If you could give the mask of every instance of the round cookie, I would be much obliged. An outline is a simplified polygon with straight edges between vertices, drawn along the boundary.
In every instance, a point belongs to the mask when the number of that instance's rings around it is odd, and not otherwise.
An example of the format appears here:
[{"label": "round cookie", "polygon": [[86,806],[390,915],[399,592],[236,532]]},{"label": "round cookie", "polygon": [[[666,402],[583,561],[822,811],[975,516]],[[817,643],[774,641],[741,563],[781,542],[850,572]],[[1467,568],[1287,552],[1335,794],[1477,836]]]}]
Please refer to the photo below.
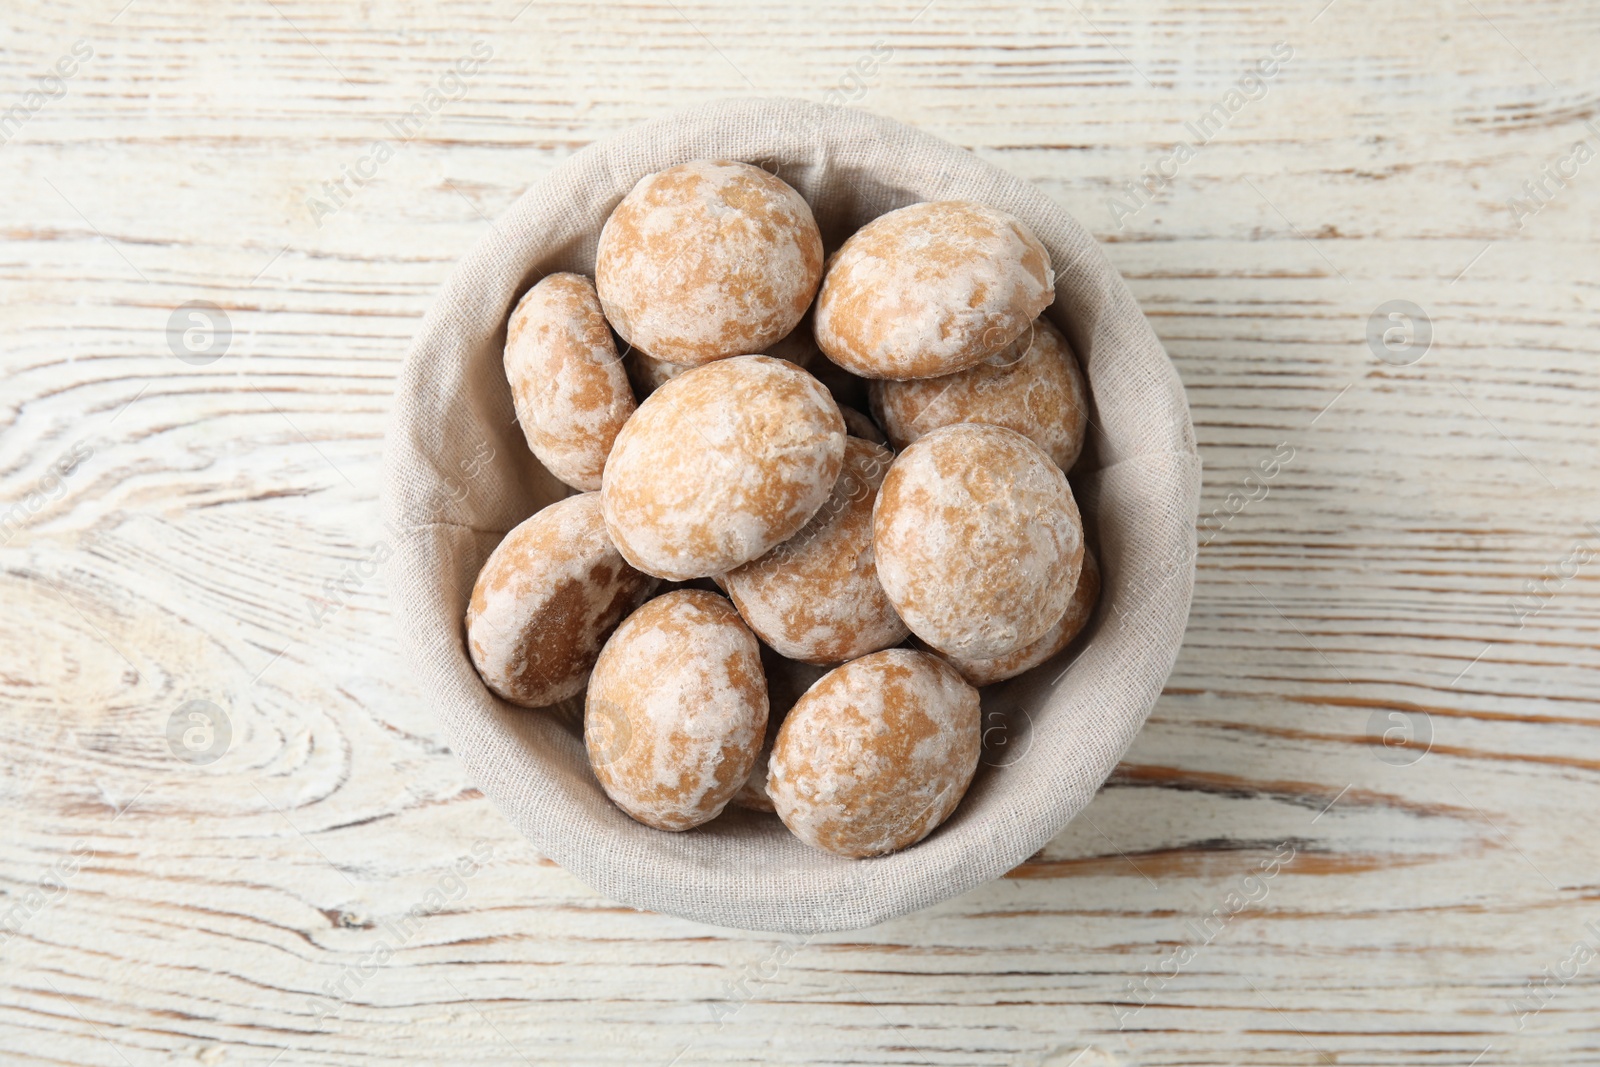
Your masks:
[{"label": "round cookie", "polygon": [[609,632],[648,597],[657,580],[632,568],[616,550],[605,531],[597,492],[568,497],[548,506],[512,529],[492,552],[477,576],[465,618],[467,645],[472,662],[486,685],[505,700],[526,707],[546,707],[580,693]]},{"label": "round cookie", "polygon": [[797,701],[781,727],[771,756],[767,790],[779,817],[796,836],[819,849],[851,857],[879,855],[912,845],[942,823],[956,807],[975,774],[981,743],[979,695],[949,664],[922,652],[892,648],[845,664],[820,679]]},{"label": "round cookie", "polygon": [[877,444],[887,446],[888,442],[884,434],[870,418],[854,408],[840,404],[840,412],[846,426],[847,433],[851,436]]},{"label": "round cookie", "polygon": [[826,501],[843,463],[846,435],[837,407],[820,382],[789,362],[764,356],[746,356],[717,361],[671,380],[644,401],[619,434],[607,462],[601,491],[606,527],[622,555],[641,571],[676,580],[720,574],[762,555],[798,531]]},{"label": "round cookie", "polygon": [[657,359],[693,366],[734,355],[762,352],[794,329],[811,303],[822,273],[822,242],[811,208],[793,188],[760,168],[730,161],[696,161],[671,167],[642,178],[612,212],[601,231],[596,256],[596,286],[607,317],[624,339]]},{"label": "round cookie", "polygon": [[815,664],[841,663],[900,643],[909,633],[877,579],[873,553],[872,512],[878,489],[895,457],[886,447],[852,436],[846,442],[844,464],[829,497],[805,527],[761,557],[722,575],[728,592],[744,619],[761,639],[785,657]]},{"label": "round cookie", "polygon": [[961,200],[917,203],[880,216],[852,235],[832,257],[817,300],[814,335],[825,356],[846,370],[867,378],[910,379],[951,374],[988,358],[1016,339],[1054,298],[1054,275],[1046,249],[1019,220],[1001,211]]},{"label": "round cookie", "polygon": [[1064,614],[1078,579],[1084,544],[1080,515],[1065,475],[1039,447],[1020,434],[1002,427],[968,423],[932,430],[898,456],[884,480],[874,511],[874,548],[880,582],[903,620],[919,638],[942,653],[974,659],[999,658],[1042,637]]},{"label": "round cookie", "polygon": [[1070,470],[1081,452],[1088,420],[1087,392],[1083,376],[1063,334],[1043,316],[1000,353],[967,369],[938,378],[901,381],[875,381],[870,385],[871,411],[897,449],[902,450],[925,433],[945,425],[972,422],[1004,426],[1023,434],[1042,448],[1063,471]]},{"label": "round cookie", "polygon": [[517,417],[532,452],[549,471],[568,486],[587,491],[598,490],[604,465],[616,434],[635,409],[635,400],[591,281],[579,274],[560,273],[544,277],[521,298],[509,320],[503,363],[512,391]]},{"label": "round cookie", "polygon": [[1015,677],[1045,662],[1067,647],[1081,632],[1093,614],[1101,588],[1101,577],[1097,560],[1091,551],[1085,547],[1080,575],[1067,609],[1060,620],[1039,639],[1005,656],[992,659],[969,659],[948,655],[943,656],[972,685],[982,687]]},{"label": "round cookie", "polygon": [[763,741],[769,705],[757,642],[726,598],[698,590],[678,590],[654,599],[628,617],[605,644],[591,676],[584,714],[584,739],[591,766],[606,794],[633,819],[655,828],[680,832],[714,819],[745,782]]},{"label": "round cookie", "polygon": [[630,348],[621,360],[636,397],[641,402],[667,381],[679,376],[694,368],[689,366],[670,363],[653,357],[636,348]]},{"label": "round cookie", "polygon": [[808,688],[828,672],[828,668],[802,663],[780,656],[764,644],[761,648],[761,659],[768,687],[769,709],[764,742],[744,785],[736,792],[731,802],[734,806],[748,810],[770,813],[775,811],[766,789],[770,755],[778,732],[791,707]]}]

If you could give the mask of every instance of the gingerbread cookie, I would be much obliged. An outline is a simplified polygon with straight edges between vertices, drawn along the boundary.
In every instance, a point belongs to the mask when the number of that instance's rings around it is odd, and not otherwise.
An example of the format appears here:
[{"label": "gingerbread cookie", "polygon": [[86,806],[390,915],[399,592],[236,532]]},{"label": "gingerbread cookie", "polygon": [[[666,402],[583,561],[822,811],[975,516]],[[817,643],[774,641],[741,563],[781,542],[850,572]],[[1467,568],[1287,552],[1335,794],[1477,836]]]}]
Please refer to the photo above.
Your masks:
[{"label": "gingerbread cookie", "polygon": [[778,815],[794,834],[817,848],[851,857],[882,855],[918,842],[946,819],[961,800],[976,769],[981,742],[979,695],[951,666],[933,656],[909,649],[892,649],[869,655],[837,668],[810,687],[789,712],[772,751],[767,789]]},{"label": "gingerbread cookie", "polygon": [[720,574],[760,556],[798,531],[827,499],[843,463],[846,433],[836,405],[819,382],[791,363],[762,355],[719,360],[669,381],[643,402],[618,436],[607,463],[601,492],[607,529],[623,556],[641,571],[676,580]]},{"label": "gingerbread cookie", "polygon": [[1080,516],[1066,476],[1043,451],[1021,434],[1002,427],[968,423],[940,428],[922,437],[897,457],[881,487],[874,513],[874,544],[879,580],[903,620],[918,637],[940,652],[972,659],[999,658],[1039,639],[1065,612],[1078,579],[1084,542]]},{"label": "gingerbread cookie", "polygon": [[614,210],[603,227],[597,248],[596,285],[607,318],[625,340],[656,358],[693,366],[734,355],[761,353],[795,328],[811,303],[821,277],[823,244],[810,207],[790,186],[760,168],[730,161],[699,161],[674,166],[642,178]]},{"label": "gingerbread cookie", "polygon": [[825,356],[844,369],[867,378],[909,379],[939,376],[965,369],[1000,351],[1023,332],[1054,298],[1054,275],[1046,249],[1019,220],[1003,212],[967,201],[918,203],[882,215],[853,234],[832,257],[817,301],[814,335]]},{"label": "gingerbread cookie", "polygon": [[590,763],[606,794],[633,819],[660,830],[683,831],[715,818],[745,782],[762,743],[769,705],[757,642],[725,597],[697,590],[679,590],[654,599],[629,616],[606,643],[593,670],[585,705],[584,740]]},{"label": "gingerbread cookie", "polygon": [[504,699],[526,707],[545,707],[581,693],[590,671],[611,629],[648,597],[657,580],[632,568],[616,550],[605,531],[598,493],[588,493],[559,500],[526,520],[507,534],[485,562],[475,583],[466,616],[467,645],[472,662],[487,686]]},{"label": "gingerbread cookie", "polygon": [[580,275],[563,272],[543,278],[521,298],[510,318],[503,362],[512,392],[518,420],[531,450],[544,466],[561,481],[579,490],[598,490],[607,455],[619,430],[635,410],[635,400],[592,283]]}]

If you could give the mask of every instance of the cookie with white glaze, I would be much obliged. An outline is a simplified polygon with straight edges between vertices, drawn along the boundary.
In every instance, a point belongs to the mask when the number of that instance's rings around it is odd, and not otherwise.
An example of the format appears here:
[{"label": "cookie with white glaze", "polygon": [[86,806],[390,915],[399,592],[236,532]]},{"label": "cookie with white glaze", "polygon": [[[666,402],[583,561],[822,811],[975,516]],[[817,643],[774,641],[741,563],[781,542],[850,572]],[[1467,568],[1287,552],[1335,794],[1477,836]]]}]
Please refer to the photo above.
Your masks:
[{"label": "cookie with white glaze", "polygon": [[653,599],[628,617],[605,644],[591,677],[585,704],[584,740],[591,767],[607,795],[629,816],[646,825],[669,831],[682,831],[714,819],[746,781],[763,741],[768,711],[767,689],[757,642],[726,598],[699,590],[678,590]]},{"label": "cookie with white glaze", "polygon": [[942,823],[956,809],[976,770],[981,741],[979,695],[950,665],[929,654],[907,649],[889,649],[850,662],[826,674],[797,701],[781,727],[771,755],[767,789],[779,817],[796,836],[819,849],[850,857],[881,855],[915,844]]},{"label": "cookie with white glaze", "polygon": [[523,296],[510,317],[503,359],[519,422],[529,446],[541,463],[563,483],[584,491],[598,490],[606,458],[616,435],[635,409],[635,399],[591,281],[579,274],[561,273],[544,277]]},{"label": "cookie with white glaze", "polygon": [[817,224],[806,201],[790,186],[758,167],[731,161],[695,161],[674,166],[642,178],[615,208],[602,229],[597,249],[596,285],[607,318],[626,341],[659,359],[682,365],[697,365],[734,355],[760,353],[793,331],[810,305],[822,273],[822,246]]},{"label": "cookie with white glaze", "polygon": [[823,385],[792,363],[764,356],[744,356],[713,362],[669,381],[643,402],[618,436],[606,465],[601,493],[607,529],[622,555],[640,570],[676,581],[721,574],[760,556],[801,529],[827,499],[843,463],[846,436],[842,417]]},{"label": "cookie with white glaze", "polygon": [[909,634],[877,578],[873,550],[872,512],[878,489],[895,457],[886,447],[852,436],[846,442],[844,464],[827,500],[803,529],[762,556],[721,576],[728,592],[743,617],[761,639],[785,657],[815,664],[841,663],[901,643]]},{"label": "cookie with white glaze", "polygon": [[924,378],[954,373],[988,358],[1016,339],[1054,298],[1054,275],[1047,250],[1019,219],[995,209],[966,201],[921,202],[882,215],[857,231],[832,256],[817,300],[813,332],[824,354],[835,364],[862,377],[884,379]]},{"label": "cookie with white glaze", "polygon": [[897,456],[881,487],[874,513],[874,547],[879,581],[901,617],[917,637],[942,653],[973,659],[999,658],[1039,639],[1064,615],[1079,577],[1084,546],[1081,518],[1065,474],[1039,447],[1018,432],[1002,427],[964,422],[928,433]]},{"label": "cookie with white glaze", "polygon": [[1004,426],[1023,434],[1044,450],[1064,472],[1070,470],[1082,450],[1088,421],[1088,394],[1083,375],[1063,334],[1042,315],[1029,329],[999,353],[967,369],[942,377],[902,381],[874,380],[869,389],[872,413],[898,451],[903,449],[924,434],[941,426],[972,422]]},{"label": "cookie with white glaze", "polygon": [[616,550],[605,531],[598,493],[588,493],[562,499],[530,517],[507,534],[485,562],[475,582],[465,619],[467,644],[471,660],[487,687],[506,700],[525,707],[544,707],[580,694],[605,640],[615,626],[649,596],[657,581],[631,567]]}]

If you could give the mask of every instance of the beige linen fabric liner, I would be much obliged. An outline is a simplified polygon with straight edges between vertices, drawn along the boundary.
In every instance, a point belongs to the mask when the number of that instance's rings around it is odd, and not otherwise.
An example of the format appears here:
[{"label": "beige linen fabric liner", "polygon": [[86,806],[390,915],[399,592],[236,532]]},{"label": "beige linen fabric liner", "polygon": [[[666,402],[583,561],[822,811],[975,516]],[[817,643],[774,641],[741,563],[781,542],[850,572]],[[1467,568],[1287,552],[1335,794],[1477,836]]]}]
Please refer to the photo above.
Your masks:
[{"label": "beige linen fabric liner", "polygon": [[[1005,873],[1045,845],[1092,798],[1144,721],[1177,655],[1191,597],[1200,471],[1185,396],[1174,369],[1125,285],[1087,232],[1037,188],[940,139],[874,115],[791,100],[740,99],[697,107],[640,126],[577,153],[522,196],[460,262],[425,318],[402,369],[385,452],[384,515],[397,546],[388,573],[404,647],[454,749],[479,787],[540,850],[598,891],[628,905],[722,926],[816,933],[862,927],[943,901]],[[889,210],[923,200],[971,199],[1019,216],[1049,249],[1057,275],[1056,300],[1048,313],[1083,361],[1095,405],[1089,444],[1073,478],[1106,577],[1101,607],[1070,673],[1062,657],[984,695],[989,748],[963,804],[943,827],[908,851],[869,860],[848,860],[814,850],[789,834],[776,818],[736,810],[693,832],[665,833],[636,824],[606,799],[589,769],[575,716],[518,709],[495,698],[479,681],[464,648],[463,615],[476,572],[506,531],[567,491],[536,463],[517,428],[501,360],[507,316],[521,294],[545,273],[569,269],[592,277],[597,237],[611,209],[640,177],[678,162],[721,157],[765,165],[799,190],[813,207],[830,251],[860,225]]]}]

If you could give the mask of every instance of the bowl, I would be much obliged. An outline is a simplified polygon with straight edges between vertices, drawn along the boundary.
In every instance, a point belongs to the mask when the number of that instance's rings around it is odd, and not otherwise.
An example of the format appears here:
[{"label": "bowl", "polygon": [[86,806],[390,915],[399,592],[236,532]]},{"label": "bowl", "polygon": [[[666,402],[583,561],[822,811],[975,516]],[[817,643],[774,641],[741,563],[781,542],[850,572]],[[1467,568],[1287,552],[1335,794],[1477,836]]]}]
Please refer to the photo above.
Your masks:
[{"label": "bowl", "polygon": [[[1038,188],[934,136],[869,113],[784,99],[737,99],[700,106],[640,125],[573,155],[520,197],[461,260],[426,315],[401,370],[385,444],[383,510],[392,547],[387,576],[404,650],[450,744],[479,788],[538,849],[600,893],[626,905],[725,927],[807,933],[859,928],[938,903],[1005,874],[1042,848],[1091,800],[1147,717],[1179,652],[1192,592],[1200,467],[1184,392],[1173,366],[1119,274],[1084,228]],[[608,801],[589,768],[581,735],[581,700],[553,710],[525,710],[500,701],[478,679],[465,648],[463,618],[476,573],[505,533],[540,508],[571,493],[533,458],[517,425],[502,362],[507,317],[520,295],[545,273],[571,270],[593,277],[597,238],[611,210],[642,176],[680,162],[709,157],[761,164],[796,188],[810,202],[830,251],[861,225],[889,210],[923,200],[969,199],[1010,212],[1029,226],[1051,253],[1057,297],[1046,313],[1069,339],[1087,375],[1093,410],[1086,448],[1071,478],[1105,578],[1100,607],[1085,633],[1058,658],[984,693],[984,755],[966,798],[947,822],[922,842],[896,854],[856,861],[821,852],[796,839],[775,817],[734,809],[696,830],[671,834],[639,825]]]}]

